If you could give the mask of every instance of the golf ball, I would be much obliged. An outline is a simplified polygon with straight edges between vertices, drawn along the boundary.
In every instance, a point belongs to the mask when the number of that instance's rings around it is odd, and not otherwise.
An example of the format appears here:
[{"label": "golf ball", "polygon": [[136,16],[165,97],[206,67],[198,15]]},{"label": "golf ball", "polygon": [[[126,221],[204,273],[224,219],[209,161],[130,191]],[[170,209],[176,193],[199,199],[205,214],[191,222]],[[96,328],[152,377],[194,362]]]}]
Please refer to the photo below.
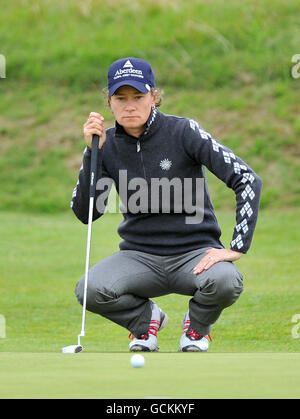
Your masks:
[{"label": "golf ball", "polygon": [[135,368],[139,368],[144,366],[145,362],[145,361],[144,357],[140,354],[136,354],[132,356],[130,361],[132,366]]}]

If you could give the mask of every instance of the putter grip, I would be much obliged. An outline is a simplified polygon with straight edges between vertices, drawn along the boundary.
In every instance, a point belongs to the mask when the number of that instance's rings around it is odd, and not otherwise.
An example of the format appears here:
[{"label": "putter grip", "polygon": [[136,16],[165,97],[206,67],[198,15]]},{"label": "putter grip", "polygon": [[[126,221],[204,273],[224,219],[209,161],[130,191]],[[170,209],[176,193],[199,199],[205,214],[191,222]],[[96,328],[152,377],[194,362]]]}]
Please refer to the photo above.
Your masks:
[{"label": "putter grip", "polygon": [[99,150],[99,136],[95,134],[93,134],[92,144],[91,161],[90,183],[90,198],[93,197],[94,199],[95,195],[97,176],[97,172],[98,162],[99,164],[98,159],[100,160],[102,152],[102,150]]}]

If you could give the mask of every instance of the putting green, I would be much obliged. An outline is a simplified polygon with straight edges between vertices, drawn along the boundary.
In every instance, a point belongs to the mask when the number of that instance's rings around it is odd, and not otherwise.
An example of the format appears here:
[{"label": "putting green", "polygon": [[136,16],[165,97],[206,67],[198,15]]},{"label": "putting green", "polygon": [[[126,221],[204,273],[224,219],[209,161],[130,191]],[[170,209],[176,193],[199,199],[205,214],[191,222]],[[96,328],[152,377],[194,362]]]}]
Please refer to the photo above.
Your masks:
[{"label": "putting green", "polygon": [[49,353],[0,353],[0,398],[108,398],[113,399],[136,398],[251,398],[300,398],[300,353],[186,353],[154,353],[144,354],[146,361],[144,368],[133,368],[130,364],[131,353],[84,353],[68,355]]}]

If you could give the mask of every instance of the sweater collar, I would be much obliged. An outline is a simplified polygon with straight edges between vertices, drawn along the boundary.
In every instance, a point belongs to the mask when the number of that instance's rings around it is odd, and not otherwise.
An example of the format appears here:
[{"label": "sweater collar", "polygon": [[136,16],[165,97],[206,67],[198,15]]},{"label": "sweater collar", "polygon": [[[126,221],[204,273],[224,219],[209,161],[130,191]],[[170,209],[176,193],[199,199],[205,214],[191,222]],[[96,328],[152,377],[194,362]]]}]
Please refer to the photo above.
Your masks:
[{"label": "sweater collar", "polygon": [[139,138],[128,135],[122,125],[120,125],[116,120],[115,125],[116,129],[114,134],[118,137],[126,137],[137,141],[140,138],[146,136],[146,137],[150,137],[153,133],[159,126],[160,113],[158,109],[157,108],[153,108],[146,123],[146,128]]}]

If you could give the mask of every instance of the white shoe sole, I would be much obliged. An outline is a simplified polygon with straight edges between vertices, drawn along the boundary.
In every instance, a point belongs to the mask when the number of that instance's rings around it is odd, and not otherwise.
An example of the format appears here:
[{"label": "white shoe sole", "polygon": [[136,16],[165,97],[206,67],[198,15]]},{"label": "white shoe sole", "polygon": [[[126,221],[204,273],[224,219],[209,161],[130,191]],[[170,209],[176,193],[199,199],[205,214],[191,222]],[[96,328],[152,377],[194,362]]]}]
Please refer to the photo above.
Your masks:
[{"label": "white shoe sole", "polygon": [[197,346],[193,345],[188,345],[182,348],[180,348],[178,352],[206,352],[208,351],[208,347],[207,349],[201,349]]}]

